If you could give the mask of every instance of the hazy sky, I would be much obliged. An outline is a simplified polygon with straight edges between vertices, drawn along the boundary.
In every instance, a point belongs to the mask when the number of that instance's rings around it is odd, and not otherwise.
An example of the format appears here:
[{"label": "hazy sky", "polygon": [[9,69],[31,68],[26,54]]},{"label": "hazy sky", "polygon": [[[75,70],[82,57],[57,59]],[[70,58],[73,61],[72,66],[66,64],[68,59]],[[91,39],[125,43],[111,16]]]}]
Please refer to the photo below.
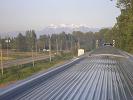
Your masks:
[{"label": "hazy sky", "polygon": [[46,26],[52,24],[58,24],[56,25],[63,24],[78,24],[76,25],[84,24],[88,25],[90,27],[98,27],[96,28],[103,27],[109,27],[113,26],[116,21],[116,17],[120,14],[119,8],[118,10],[115,6],[115,2],[111,2],[110,0],[0,0],[0,32],[20,31],[24,31],[28,29],[32,29],[39,30],[43,29]]}]

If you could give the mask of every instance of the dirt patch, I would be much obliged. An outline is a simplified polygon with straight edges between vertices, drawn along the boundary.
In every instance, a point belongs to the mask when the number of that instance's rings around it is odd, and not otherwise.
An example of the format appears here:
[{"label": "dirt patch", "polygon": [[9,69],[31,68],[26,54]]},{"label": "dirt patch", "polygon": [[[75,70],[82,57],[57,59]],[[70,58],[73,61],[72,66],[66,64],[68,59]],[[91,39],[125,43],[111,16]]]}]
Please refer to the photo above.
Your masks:
[{"label": "dirt patch", "polygon": [[8,86],[17,82],[16,79],[15,81],[11,81],[7,83],[2,83],[0,84],[0,88],[4,88]]}]

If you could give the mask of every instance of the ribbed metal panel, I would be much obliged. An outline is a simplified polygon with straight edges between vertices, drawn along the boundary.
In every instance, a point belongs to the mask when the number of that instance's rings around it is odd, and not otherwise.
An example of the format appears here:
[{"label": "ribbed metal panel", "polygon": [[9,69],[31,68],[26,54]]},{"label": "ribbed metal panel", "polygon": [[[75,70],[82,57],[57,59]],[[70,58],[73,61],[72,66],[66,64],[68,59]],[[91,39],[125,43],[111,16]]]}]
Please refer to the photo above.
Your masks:
[{"label": "ribbed metal panel", "polygon": [[128,60],[127,58],[121,57],[101,55],[99,56],[91,56],[84,59],[76,64],[65,70],[49,78],[43,82],[26,91],[22,94],[18,95],[14,98],[11,99],[16,100],[133,100],[133,63]]}]

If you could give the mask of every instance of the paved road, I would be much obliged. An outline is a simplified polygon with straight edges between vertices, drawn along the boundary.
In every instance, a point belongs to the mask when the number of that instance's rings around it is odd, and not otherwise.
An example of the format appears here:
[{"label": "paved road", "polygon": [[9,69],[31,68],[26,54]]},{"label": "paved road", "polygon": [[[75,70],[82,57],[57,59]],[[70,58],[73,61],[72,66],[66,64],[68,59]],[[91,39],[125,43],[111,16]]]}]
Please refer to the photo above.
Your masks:
[{"label": "paved road", "polygon": [[[127,54],[117,49],[110,47],[103,47],[105,48],[100,48],[92,52],[91,56],[90,56],[86,54],[84,59],[78,62],[66,69],[58,73],[59,74],[52,75],[48,78],[42,78],[41,82],[29,89],[25,89],[25,91],[23,92],[17,93],[12,97],[10,92],[10,95],[6,95],[6,98],[13,100],[133,100],[133,62]],[[0,96],[0,99],[5,99]]]},{"label": "paved road", "polygon": [[[33,59],[35,61],[47,59],[50,57],[48,56],[44,55],[46,56],[42,55],[44,56],[38,56],[33,58],[31,57],[21,59],[13,60],[6,62],[3,63],[4,68],[6,68],[18,65],[25,64],[33,62]],[[52,57],[53,57],[53,56],[52,55]]]}]

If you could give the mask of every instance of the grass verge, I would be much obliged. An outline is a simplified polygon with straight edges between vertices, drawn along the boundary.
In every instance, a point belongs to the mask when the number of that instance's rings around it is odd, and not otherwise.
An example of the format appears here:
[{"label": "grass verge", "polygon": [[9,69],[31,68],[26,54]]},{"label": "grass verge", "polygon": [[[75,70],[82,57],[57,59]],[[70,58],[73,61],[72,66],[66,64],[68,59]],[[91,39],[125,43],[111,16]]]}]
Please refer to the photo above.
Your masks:
[{"label": "grass verge", "polygon": [[66,53],[68,54],[63,54],[60,56],[55,56],[52,60],[52,62],[49,62],[49,59],[38,61],[35,62],[35,66],[33,68],[32,63],[27,64],[23,65],[15,66],[8,68],[4,69],[4,73],[3,77],[1,74],[0,77],[0,87],[4,87],[19,80],[25,79],[26,78],[40,71],[45,70],[57,64],[59,64],[67,60],[72,58],[72,54],[70,53]]}]

